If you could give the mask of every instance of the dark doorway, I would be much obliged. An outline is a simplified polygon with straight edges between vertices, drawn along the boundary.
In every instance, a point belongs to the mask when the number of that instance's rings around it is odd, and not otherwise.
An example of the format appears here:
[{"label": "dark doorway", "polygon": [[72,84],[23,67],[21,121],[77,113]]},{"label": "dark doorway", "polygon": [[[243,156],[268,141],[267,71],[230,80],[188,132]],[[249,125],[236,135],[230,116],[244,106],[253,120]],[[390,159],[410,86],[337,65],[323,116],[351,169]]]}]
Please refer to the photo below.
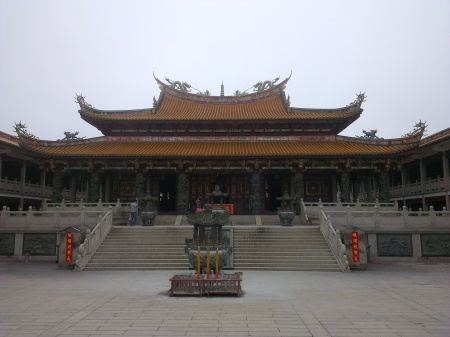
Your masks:
[{"label": "dark doorway", "polygon": [[162,212],[176,212],[176,175],[167,175],[162,177],[160,181],[159,198],[159,202],[160,208],[158,209]]},{"label": "dark doorway", "polygon": [[265,181],[265,189],[264,193],[265,197],[265,211],[270,212],[276,212],[280,205],[280,201],[275,198],[282,196],[282,186],[283,186],[280,175],[276,174],[274,175],[267,175]]}]

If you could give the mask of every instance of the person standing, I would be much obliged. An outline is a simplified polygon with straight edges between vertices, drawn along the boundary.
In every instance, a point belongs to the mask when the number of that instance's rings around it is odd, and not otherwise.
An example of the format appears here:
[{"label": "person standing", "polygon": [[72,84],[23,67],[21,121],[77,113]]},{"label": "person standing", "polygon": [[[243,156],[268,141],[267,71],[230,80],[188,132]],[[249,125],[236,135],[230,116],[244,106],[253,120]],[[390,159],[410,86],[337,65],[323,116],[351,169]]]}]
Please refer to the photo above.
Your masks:
[{"label": "person standing", "polygon": [[132,227],[136,225],[137,216],[138,208],[139,208],[137,203],[138,202],[134,201],[130,204],[130,226]]}]

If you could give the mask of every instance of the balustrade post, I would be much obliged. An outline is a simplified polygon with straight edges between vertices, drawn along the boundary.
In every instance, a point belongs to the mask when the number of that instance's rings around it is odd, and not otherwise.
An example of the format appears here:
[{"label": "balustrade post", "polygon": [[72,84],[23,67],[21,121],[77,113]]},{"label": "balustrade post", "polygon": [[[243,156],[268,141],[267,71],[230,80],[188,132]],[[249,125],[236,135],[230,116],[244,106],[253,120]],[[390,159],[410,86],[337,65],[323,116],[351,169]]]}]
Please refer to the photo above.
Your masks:
[{"label": "balustrade post", "polygon": [[359,198],[357,198],[356,203],[356,211],[360,211],[361,209],[361,203]]},{"label": "balustrade post", "polygon": [[374,209],[374,227],[377,228],[380,226],[380,217],[379,210],[378,206],[375,206]]},{"label": "balustrade post", "polygon": [[26,216],[26,224],[29,229],[32,225],[33,215],[32,206],[29,206]]},{"label": "balustrade post", "polygon": [[403,226],[407,226],[408,224],[408,211],[406,206],[403,206],[402,209],[402,224]]},{"label": "balustrade post", "polygon": [[84,225],[88,225],[86,223],[86,206],[83,206],[81,211],[80,218],[80,223]]},{"label": "balustrade post", "polygon": [[346,209],[345,221],[346,225],[352,225],[351,213],[350,206],[347,206]]},{"label": "balustrade post", "polygon": [[53,214],[52,221],[52,226],[57,227],[58,227],[59,223],[59,206],[57,206],[56,205],[55,210]]},{"label": "balustrade post", "polygon": [[0,226],[6,226],[7,207],[5,206],[3,206],[1,213],[0,222]]},{"label": "balustrade post", "polygon": [[435,225],[436,223],[436,213],[434,209],[434,206],[430,206],[429,215],[430,221],[430,225]]}]

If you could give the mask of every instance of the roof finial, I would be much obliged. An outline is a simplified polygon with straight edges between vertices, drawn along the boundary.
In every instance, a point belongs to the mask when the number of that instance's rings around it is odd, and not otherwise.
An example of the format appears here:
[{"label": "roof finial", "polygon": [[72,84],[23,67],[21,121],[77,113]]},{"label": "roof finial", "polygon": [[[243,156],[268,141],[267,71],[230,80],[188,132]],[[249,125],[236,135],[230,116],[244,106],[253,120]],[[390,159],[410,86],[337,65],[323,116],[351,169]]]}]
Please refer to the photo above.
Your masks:
[{"label": "roof finial", "polygon": [[222,79],[221,89],[220,96],[224,96],[224,88],[223,81]]}]

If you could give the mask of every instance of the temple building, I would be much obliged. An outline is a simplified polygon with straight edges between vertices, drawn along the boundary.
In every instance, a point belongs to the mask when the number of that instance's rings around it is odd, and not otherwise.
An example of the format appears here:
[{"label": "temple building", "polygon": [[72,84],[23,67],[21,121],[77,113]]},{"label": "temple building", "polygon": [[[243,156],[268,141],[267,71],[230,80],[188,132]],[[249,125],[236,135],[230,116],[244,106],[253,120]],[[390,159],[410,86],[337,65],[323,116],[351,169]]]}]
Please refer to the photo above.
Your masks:
[{"label": "temple building", "polygon": [[[99,130],[104,136],[87,139],[78,138],[76,134],[66,133],[66,138],[58,141],[40,140],[18,127],[18,138],[1,132],[0,143],[3,150],[0,161],[1,203],[12,208],[34,206],[38,208],[43,200],[75,202],[81,198],[85,201],[128,202],[149,194],[158,197],[158,210],[160,214],[183,214],[194,207],[198,198],[202,203],[219,201],[209,199],[209,193],[217,186],[226,196],[223,201],[234,215],[275,214],[280,203],[276,199],[286,192],[298,200],[308,202],[365,201],[369,202],[397,200],[400,205],[426,208],[426,204],[434,202],[436,206],[449,206],[449,167],[450,129],[444,130],[437,136],[422,139],[425,123],[418,123],[412,132],[398,139],[381,139],[376,136],[376,130],[367,131],[362,137],[347,137],[338,134],[361,116],[365,93],[359,93],[353,102],[344,107],[328,109],[290,107],[290,99],[284,91],[289,79],[259,82],[245,92],[236,91],[234,95],[226,96],[222,84],[220,96],[212,96],[208,91],[195,93],[188,83],[168,80],[164,82],[156,78],[160,91],[158,99],[153,98],[153,108],[134,110],[100,110],[87,103],[85,97],[76,95],[81,118]],[[436,178],[439,188],[430,192],[429,203],[425,191],[426,180]],[[421,188],[416,194],[406,195],[407,185],[418,183]],[[26,193],[27,187],[36,185],[36,195]],[[8,192],[5,187],[8,182],[12,189]]]}]

